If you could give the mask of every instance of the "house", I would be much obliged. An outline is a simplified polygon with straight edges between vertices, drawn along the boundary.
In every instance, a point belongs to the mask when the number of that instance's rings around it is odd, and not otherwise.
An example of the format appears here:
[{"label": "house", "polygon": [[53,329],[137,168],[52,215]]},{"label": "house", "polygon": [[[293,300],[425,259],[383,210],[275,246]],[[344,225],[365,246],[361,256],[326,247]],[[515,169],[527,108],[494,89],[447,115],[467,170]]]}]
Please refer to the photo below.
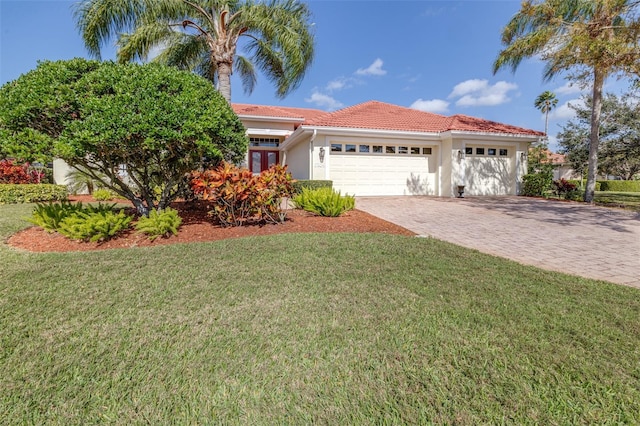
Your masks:
[{"label": "house", "polygon": [[[447,116],[425,112],[377,101],[370,101],[333,112],[312,109],[244,104],[232,104],[233,109],[246,128],[250,141],[245,165],[256,174],[274,164],[286,164],[295,179],[331,180],[335,189],[357,196],[397,195],[426,195],[452,197],[458,195],[458,185],[464,185],[464,195],[517,195],[520,190],[521,177],[526,173],[528,146],[545,135],[541,132],[463,115]],[[54,177],[57,183],[66,183],[67,165],[60,159],[54,162]]]},{"label": "house", "polygon": [[545,135],[541,132],[463,115],[443,116],[376,101],[370,101],[330,113],[312,109],[240,104],[233,104],[234,110],[246,127],[250,141],[247,162],[249,169],[257,173],[275,163],[286,164],[295,179],[332,180],[335,188],[343,192],[360,196],[391,195],[412,195],[455,196],[458,192],[458,185],[464,185],[464,195],[515,195],[519,193],[521,180],[527,169],[527,154],[529,145]]},{"label": "house", "polygon": [[572,168],[566,160],[565,154],[553,153],[548,150],[547,155],[548,159],[553,166],[553,180],[568,179],[581,179],[581,175]]}]

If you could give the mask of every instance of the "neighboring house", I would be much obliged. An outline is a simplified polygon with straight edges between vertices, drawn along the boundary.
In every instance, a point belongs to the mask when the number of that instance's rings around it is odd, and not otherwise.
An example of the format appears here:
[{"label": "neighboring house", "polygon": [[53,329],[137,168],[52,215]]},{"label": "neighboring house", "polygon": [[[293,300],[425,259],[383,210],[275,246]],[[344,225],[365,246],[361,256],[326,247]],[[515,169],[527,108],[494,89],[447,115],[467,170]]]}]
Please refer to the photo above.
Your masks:
[{"label": "neighboring house", "polygon": [[547,156],[553,166],[553,180],[566,179],[581,179],[580,173],[578,173],[566,162],[566,158],[564,154],[553,153],[547,150]]},{"label": "neighboring house", "polygon": [[413,195],[456,196],[458,185],[465,185],[465,195],[515,195],[519,192],[521,180],[527,169],[527,154],[529,145],[545,135],[541,132],[463,115],[445,116],[374,101],[370,101],[330,113],[311,109],[239,104],[233,104],[233,108],[247,129],[250,140],[247,165],[255,174],[275,163],[286,164],[295,179],[332,180],[335,188],[343,192],[360,196],[391,195]]},{"label": "neighboring house", "polygon": [[[521,180],[527,169],[527,154],[529,145],[545,135],[541,132],[463,115],[444,116],[375,101],[370,101],[330,113],[314,109],[244,104],[231,104],[246,128],[250,141],[246,166],[256,174],[274,164],[286,164],[295,179],[331,180],[335,189],[359,196],[394,195],[426,195],[450,197],[459,195],[457,185],[465,185],[464,195],[515,195],[519,193]],[[68,167],[60,160],[55,160],[54,173],[57,183],[64,183]]]}]

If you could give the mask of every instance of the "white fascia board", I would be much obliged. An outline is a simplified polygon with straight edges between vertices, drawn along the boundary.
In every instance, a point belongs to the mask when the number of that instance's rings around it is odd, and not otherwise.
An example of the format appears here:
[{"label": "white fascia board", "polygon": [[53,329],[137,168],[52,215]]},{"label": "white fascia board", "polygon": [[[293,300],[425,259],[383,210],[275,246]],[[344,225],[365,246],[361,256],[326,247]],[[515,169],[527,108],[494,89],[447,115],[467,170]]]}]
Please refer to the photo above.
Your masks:
[{"label": "white fascia board", "polygon": [[257,135],[255,136],[262,135],[285,136],[290,136],[293,132],[289,130],[283,130],[263,128],[247,128],[246,134],[250,136]]},{"label": "white fascia board", "polygon": [[238,116],[242,121],[242,119],[258,121],[273,121],[277,122],[296,123],[300,123],[304,121],[304,118],[300,117],[301,118],[278,117],[267,116],[261,115],[249,115],[239,114]]},{"label": "white fascia board", "polygon": [[521,141],[528,141],[532,142],[537,141],[543,136],[520,134],[503,133],[481,132],[459,131],[447,131],[441,135],[446,136],[453,138],[459,138],[472,139],[485,140],[489,138],[493,140],[499,139],[506,140],[512,140],[517,139]]},{"label": "white fascia board", "polygon": [[281,146],[284,150],[298,143],[300,139],[300,135],[307,133],[311,133],[315,130],[319,134],[330,136],[342,136],[351,137],[355,136],[394,139],[392,138],[413,139],[439,141],[441,140],[441,134],[436,132],[426,132],[404,131],[390,130],[368,129],[337,127],[313,126],[306,126],[302,125],[292,135],[287,138]]},{"label": "white fascia board", "polygon": [[307,134],[313,134],[313,128],[304,128],[300,126],[292,133],[279,145],[279,150],[283,151],[287,150],[294,146],[302,140],[302,135]]}]

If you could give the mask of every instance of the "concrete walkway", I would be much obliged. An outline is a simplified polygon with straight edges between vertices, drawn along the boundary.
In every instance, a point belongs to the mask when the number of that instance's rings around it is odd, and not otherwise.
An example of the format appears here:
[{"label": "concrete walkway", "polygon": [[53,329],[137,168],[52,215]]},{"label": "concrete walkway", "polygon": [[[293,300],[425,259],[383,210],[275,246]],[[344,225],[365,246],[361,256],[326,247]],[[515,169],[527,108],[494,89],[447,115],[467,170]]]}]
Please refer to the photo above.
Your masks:
[{"label": "concrete walkway", "polygon": [[547,269],[631,286],[640,288],[640,214],[636,213],[575,203],[520,197],[470,197],[462,199],[408,196],[404,197],[358,197],[355,204],[358,209],[402,226],[422,236],[430,236],[479,251]]}]

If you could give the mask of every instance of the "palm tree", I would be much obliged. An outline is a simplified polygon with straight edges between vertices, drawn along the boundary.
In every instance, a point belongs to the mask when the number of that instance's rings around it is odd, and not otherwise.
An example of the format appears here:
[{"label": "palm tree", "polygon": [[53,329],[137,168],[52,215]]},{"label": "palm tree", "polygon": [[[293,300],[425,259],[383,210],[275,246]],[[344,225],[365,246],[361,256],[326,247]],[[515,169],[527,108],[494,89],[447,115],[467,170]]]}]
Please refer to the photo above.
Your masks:
[{"label": "palm tree", "polygon": [[[86,47],[93,56],[100,58],[100,47],[117,34],[117,61],[124,62],[146,59],[157,50],[161,52],[152,60],[194,71],[212,81],[226,100],[231,101],[231,75],[234,70],[240,75],[245,92],[251,93],[256,83],[256,67],[277,85],[276,95],[281,98],[297,88],[312,62],[314,51],[314,43],[308,7],[297,0],[271,0],[264,2],[257,0],[246,0],[242,3],[237,0],[83,0],[76,6],[75,17]],[[249,56],[244,56],[238,52],[239,48]],[[239,46],[240,39],[247,41]]]},{"label": "palm tree", "polygon": [[640,72],[640,19],[638,15],[639,0],[525,0],[520,9],[502,31],[502,41],[505,46],[494,62],[494,73],[507,66],[515,71],[524,58],[537,56],[546,62],[545,78],[549,79],[563,71],[574,71],[570,76],[573,80],[589,81],[593,88],[588,175],[584,201],[592,202],[594,197],[598,147],[603,85],[607,77],[619,73],[637,76]]},{"label": "palm tree", "polygon": [[549,91],[545,91],[537,97],[534,103],[534,106],[543,113],[545,114],[545,137],[548,133],[548,117],[551,110],[557,106],[558,100],[553,92]]}]

